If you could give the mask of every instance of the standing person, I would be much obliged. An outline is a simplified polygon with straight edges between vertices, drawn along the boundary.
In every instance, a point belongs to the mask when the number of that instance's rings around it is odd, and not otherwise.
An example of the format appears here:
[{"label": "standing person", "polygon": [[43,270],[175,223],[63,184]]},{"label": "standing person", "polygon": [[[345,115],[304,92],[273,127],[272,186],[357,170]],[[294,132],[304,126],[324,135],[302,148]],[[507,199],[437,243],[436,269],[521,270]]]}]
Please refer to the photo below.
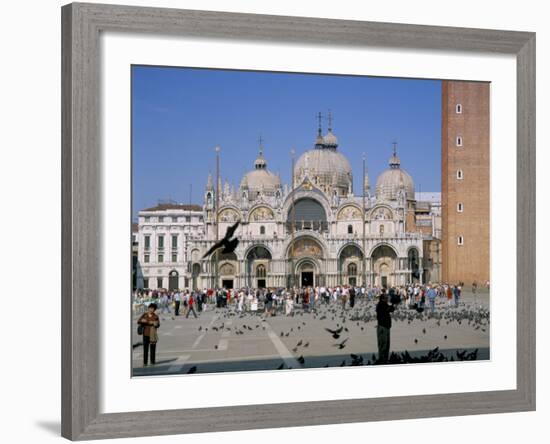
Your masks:
[{"label": "standing person", "polygon": [[179,312],[181,301],[181,293],[179,289],[177,290],[176,291],[174,297],[174,304],[175,316],[179,316]]},{"label": "standing person", "polygon": [[384,364],[388,361],[390,346],[390,332],[392,323],[390,314],[395,310],[394,306],[388,304],[386,290],[382,289],[378,303],[376,307],[377,321],[378,321],[377,330],[377,337],[379,357],[377,363],[380,364]]},{"label": "standing person", "polygon": [[170,314],[169,303],[169,298],[167,292],[163,292],[161,298],[160,296],[161,310],[161,314],[168,312],[168,314]]},{"label": "standing person", "polygon": [[447,284],[446,283],[445,289],[447,300],[447,306],[450,307],[452,306],[453,293],[451,285]]},{"label": "standing person", "polygon": [[193,311],[194,317],[197,318],[197,315],[194,307],[195,305],[195,294],[193,291],[189,296],[187,309],[186,318],[188,318],[191,311]]},{"label": "standing person", "polygon": [[454,288],[454,292],[455,306],[458,307],[459,305],[459,301],[461,293],[461,289],[460,285],[456,285]]},{"label": "standing person", "polygon": [[141,315],[137,322],[139,325],[143,326],[143,362],[144,366],[148,366],[149,350],[150,352],[150,361],[153,366],[156,362],[156,345],[158,340],[157,330],[160,326],[159,316],[155,313],[158,307],[155,303],[150,303],[146,312]]},{"label": "standing person", "polygon": [[433,287],[428,286],[428,290],[427,295],[430,305],[430,308],[432,315],[435,311],[435,301],[437,296],[437,292],[435,288]]},{"label": "standing person", "polygon": [[349,302],[350,308],[353,308],[355,304],[356,291],[354,286],[352,286],[349,291]]},{"label": "standing person", "polygon": [[474,298],[474,306],[477,305],[477,288],[478,286],[476,281],[475,280],[472,284],[472,291]]},{"label": "standing person", "polygon": [[244,293],[243,289],[241,289],[238,295],[238,299],[237,310],[240,314],[241,313],[243,309],[244,299]]},{"label": "standing person", "polygon": [[342,309],[345,310],[349,292],[347,287],[344,287],[343,286],[341,295],[342,294],[341,298],[342,304]]}]

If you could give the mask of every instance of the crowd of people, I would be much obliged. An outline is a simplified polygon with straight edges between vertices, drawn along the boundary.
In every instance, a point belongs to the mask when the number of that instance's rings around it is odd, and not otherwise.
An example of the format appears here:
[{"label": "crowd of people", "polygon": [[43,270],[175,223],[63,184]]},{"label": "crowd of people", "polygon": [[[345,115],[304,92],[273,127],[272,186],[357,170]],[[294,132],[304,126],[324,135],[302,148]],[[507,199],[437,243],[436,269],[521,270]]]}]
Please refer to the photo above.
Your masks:
[{"label": "crowd of people", "polygon": [[[213,308],[232,308],[241,313],[263,311],[267,316],[278,314],[291,315],[297,307],[309,312],[319,304],[340,304],[343,309],[353,308],[358,299],[370,302],[377,301],[382,293],[383,288],[378,286],[359,287],[343,285],[334,287],[317,286],[313,287],[275,288],[205,289],[192,291],[188,289],[182,290],[135,290],[134,295],[134,309],[138,314],[146,311],[149,304],[155,302],[161,315],[167,313],[177,316],[184,315],[188,318],[191,313],[195,318],[203,311]],[[457,307],[460,303],[464,283],[454,284],[413,284],[392,287],[386,290],[389,302],[394,305],[405,304],[410,308],[435,310],[437,301],[449,307]],[[477,285],[472,284],[472,292],[477,293]]]}]

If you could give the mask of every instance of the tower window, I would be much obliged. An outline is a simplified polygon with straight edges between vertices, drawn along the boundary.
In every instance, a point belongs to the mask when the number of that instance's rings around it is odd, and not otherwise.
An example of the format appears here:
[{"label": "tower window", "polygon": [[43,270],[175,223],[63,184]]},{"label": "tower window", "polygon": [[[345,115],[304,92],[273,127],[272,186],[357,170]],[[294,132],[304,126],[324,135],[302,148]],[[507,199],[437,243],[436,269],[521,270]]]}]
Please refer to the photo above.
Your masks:
[{"label": "tower window", "polygon": [[462,114],[462,106],[461,104],[457,104],[456,107],[456,113],[458,114]]},{"label": "tower window", "polygon": [[379,230],[379,234],[382,234],[380,235],[384,234],[384,225],[380,225]]},{"label": "tower window", "polygon": [[352,225],[348,225],[347,230],[348,234],[353,234],[353,227]]},{"label": "tower window", "polygon": [[260,226],[260,233],[261,235],[265,235],[265,226]]},{"label": "tower window", "polygon": [[463,145],[463,140],[462,136],[457,136],[456,139],[456,146],[458,147],[462,147]]},{"label": "tower window", "polygon": [[464,210],[464,204],[460,202],[460,203],[457,204],[457,212],[458,212],[462,213]]},{"label": "tower window", "polygon": [[463,246],[464,244],[464,237],[462,236],[458,236],[457,240],[457,244],[460,246]]},{"label": "tower window", "polygon": [[463,172],[460,168],[458,171],[457,169],[456,176],[458,180],[463,180],[464,176]]}]

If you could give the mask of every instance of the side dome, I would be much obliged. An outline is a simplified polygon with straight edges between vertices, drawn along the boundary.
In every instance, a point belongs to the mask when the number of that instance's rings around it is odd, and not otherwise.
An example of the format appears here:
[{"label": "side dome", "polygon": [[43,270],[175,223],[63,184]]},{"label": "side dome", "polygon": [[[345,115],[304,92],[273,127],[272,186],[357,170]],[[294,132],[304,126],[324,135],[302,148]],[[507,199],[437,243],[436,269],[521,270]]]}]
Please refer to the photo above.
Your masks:
[{"label": "side dome", "polygon": [[258,156],[255,161],[255,168],[244,175],[241,181],[241,189],[245,188],[249,190],[250,194],[249,195],[252,200],[254,198],[260,193],[270,196],[275,195],[276,191],[281,187],[281,182],[280,177],[267,169],[267,162],[263,154],[263,146],[260,146],[260,151]]},{"label": "side dome", "polygon": [[404,170],[400,166],[400,160],[395,151],[394,152],[389,162],[390,168],[384,171],[378,178],[376,184],[376,196],[377,200],[397,200],[400,190],[403,189],[407,200],[415,200],[415,191],[414,182],[411,176]]}]

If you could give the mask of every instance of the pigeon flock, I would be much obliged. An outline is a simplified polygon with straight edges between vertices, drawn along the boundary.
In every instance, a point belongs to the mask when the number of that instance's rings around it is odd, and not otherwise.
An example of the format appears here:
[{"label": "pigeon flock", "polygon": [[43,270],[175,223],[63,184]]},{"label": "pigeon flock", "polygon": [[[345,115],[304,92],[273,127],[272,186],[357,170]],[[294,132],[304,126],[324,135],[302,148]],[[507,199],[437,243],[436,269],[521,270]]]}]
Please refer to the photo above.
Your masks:
[{"label": "pigeon flock", "polygon": [[[376,302],[359,300],[354,308],[343,308],[341,304],[318,304],[311,310],[296,309],[289,317],[280,314],[272,318],[265,319],[262,312],[251,312],[239,313],[230,308],[216,309],[217,320],[210,327],[198,326],[197,331],[204,334],[224,332],[229,337],[256,334],[276,326],[279,317],[284,319],[285,328],[275,332],[278,337],[287,344],[292,341],[288,348],[302,368],[307,367],[361,366],[378,364],[376,354],[370,353],[359,354],[356,350],[348,355],[336,355],[344,358],[339,365],[333,361],[319,365],[318,355],[315,362],[308,365],[308,351],[317,341],[329,344],[338,352],[346,349],[351,338],[356,342],[367,335],[376,340]],[[404,350],[390,353],[388,364],[399,364],[479,360],[478,349],[458,349],[440,350],[454,330],[450,327],[448,332],[445,327],[461,326],[476,331],[488,332],[490,322],[490,310],[482,306],[470,304],[464,304],[458,307],[440,308],[433,312],[416,310],[400,304],[392,314],[393,327],[402,323],[411,329],[411,347],[423,344],[424,338],[435,332],[429,330],[438,327],[443,331],[440,337],[441,344],[425,353]],[[275,370],[292,369],[283,361]],[[311,337],[312,326],[323,333]],[[196,365],[188,369],[186,373],[194,373],[198,371]],[[309,334],[306,340],[306,330]],[[214,350],[219,350],[215,345]]]}]

